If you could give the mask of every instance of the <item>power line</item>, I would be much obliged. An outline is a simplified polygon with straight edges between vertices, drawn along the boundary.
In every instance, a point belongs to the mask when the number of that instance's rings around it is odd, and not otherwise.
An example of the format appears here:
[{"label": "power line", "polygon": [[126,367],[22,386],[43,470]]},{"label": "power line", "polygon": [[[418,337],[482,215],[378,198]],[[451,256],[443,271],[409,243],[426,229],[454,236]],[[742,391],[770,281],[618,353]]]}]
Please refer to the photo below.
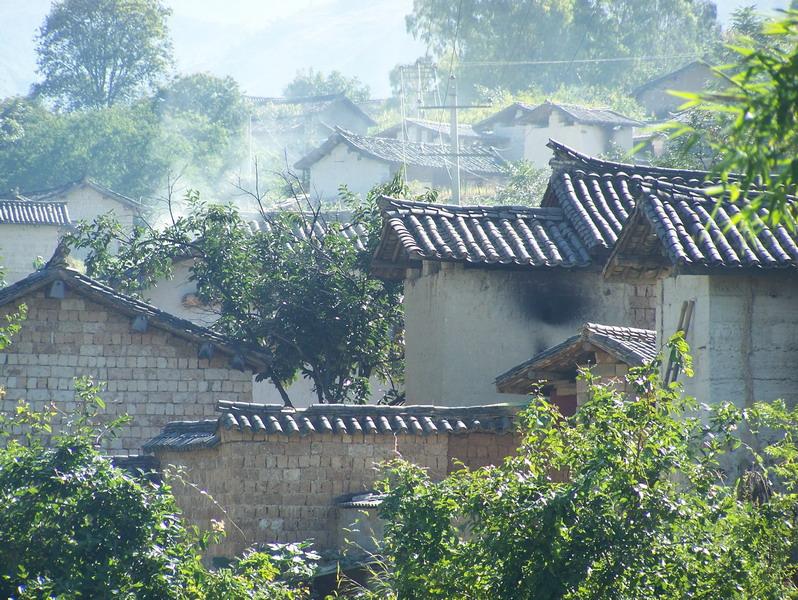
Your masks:
[{"label": "power line", "polygon": [[678,59],[697,58],[697,55],[691,54],[689,55],[651,56],[610,58],[588,59],[562,60],[509,61],[466,61],[458,63],[458,67],[502,66],[544,65],[551,65],[570,64],[626,62],[643,61],[652,61]]}]

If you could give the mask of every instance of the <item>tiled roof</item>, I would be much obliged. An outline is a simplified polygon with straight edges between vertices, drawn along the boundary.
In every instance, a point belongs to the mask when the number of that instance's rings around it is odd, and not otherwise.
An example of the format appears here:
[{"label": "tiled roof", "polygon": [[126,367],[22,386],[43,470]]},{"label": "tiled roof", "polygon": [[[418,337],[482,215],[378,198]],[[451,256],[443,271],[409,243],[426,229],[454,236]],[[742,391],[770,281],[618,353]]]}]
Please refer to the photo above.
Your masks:
[{"label": "tiled roof", "polygon": [[271,97],[247,96],[246,99],[253,104],[262,106],[273,105],[296,106],[301,115],[286,115],[285,120],[295,120],[299,117],[318,114],[337,104],[341,104],[364,120],[369,126],[377,124],[362,108],[353,102],[343,94],[328,94],[315,96],[290,98],[284,97]]},{"label": "tiled roof", "polygon": [[361,509],[376,508],[380,506],[387,495],[372,491],[368,492],[360,492],[353,494],[349,494],[336,500],[336,505],[341,508],[348,508]]},{"label": "tiled roof", "polygon": [[694,60],[674,70],[652,79],[644,83],[633,90],[631,95],[636,98],[642,93],[651,88],[667,82],[670,80],[678,77],[685,72],[692,70],[698,70],[704,72],[707,77],[707,81],[711,81],[713,77],[712,67],[700,60]]},{"label": "tiled roof", "polygon": [[424,203],[383,197],[379,201],[383,214],[383,232],[373,263],[374,272],[387,277],[400,276],[405,266],[417,266],[420,260],[447,261],[486,265],[511,265],[527,267],[551,267],[570,268],[586,266],[590,263],[590,257],[584,245],[559,208],[455,206]]},{"label": "tiled roof", "polygon": [[[604,270],[610,276],[632,276],[631,270],[668,270],[672,266],[680,272],[705,272],[718,269],[733,271],[745,269],[762,271],[766,270],[798,268],[798,236],[783,224],[772,227],[758,223],[754,233],[740,230],[731,220],[740,213],[740,205],[705,195],[701,190],[660,182],[643,182],[640,186],[640,199]],[[760,216],[766,214],[761,209]]]},{"label": "tiled roof", "polygon": [[411,435],[424,436],[444,434],[451,435],[474,433],[512,434],[515,430],[514,417],[520,407],[504,404],[462,407],[359,405],[315,405],[302,409],[287,408],[280,405],[220,402],[217,409],[221,414],[219,421],[181,422],[169,423],[158,436],[147,442],[144,447],[147,451],[160,450],[186,450],[211,447],[220,442],[218,427],[250,433],[306,436],[314,434],[373,435]]},{"label": "tiled roof", "polygon": [[260,370],[269,363],[269,357],[258,349],[251,349],[216,332],[165,312],[156,307],[117,291],[110,287],[71,269],[58,266],[51,267],[49,262],[46,267],[11,285],[0,289],[0,306],[8,304],[55,282],[60,281],[85,296],[131,317],[146,317],[148,325],[164,330],[177,336],[200,344],[208,342],[217,350],[231,356],[239,356],[244,364],[255,370]]},{"label": "tiled roof", "polygon": [[478,432],[510,433],[514,430],[513,417],[517,409],[508,405],[473,406],[465,407],[405,406],[365,405],[314,405],[304,409],[287,409],[280,405],[220,402],[219,409],[222,413],[221,423],[225,428],[266,434],[305,435],[314,433],[361,434],[408,434],[413,435],[458,434]]},{"label": "tiled roof", "polygon": [[89,178],[82,178],[56,187],[38,190],[23,191],[13,195],[11,199],[40,201],[61,197],[66,194],[77,188],[89,188],[122,204],[124,204],[138,210],[142,208],[142,203],[108,188]]},{"label": "tiled roof", "polygon": [[[352,150],[377,160],[395,165],[406,165],[415,167],[446,170],[453,167],[450,146],[446,145],[409,142],[388,138],[361,136],[337,127],[335,132],[319,147],[298,161],[294,166],[299,169],[308,169],[342,142]],[[503,167],[504,161],[493,148],[474,144],[460,149],[460,165],[465,177],[470,173],[476,175],[499,176],[504,175]]]},{"label": "tiled roof", "polygon": [[[311,236],[325,236],[331,224],[336,224],[340,229],[340,233],[347,239],[352,242],[357,250],[365,252],[368,235],[361,223],[352,223],[352,212],[342,211],[344,212],[321,212],[315,220],[312,214],[303,215],[297,212],[289,213],[295,216],[292,229],[294,235],[303,240]],[[270,218],[282,213],[267,213],[265,218],[259,214],[252,214],[248,215],[242,213],[242,217],[247,223],[253,233],[258,231],[269,232],[274,228]]]},{"label": "tiled roof", "polygon": [[[431,120],[411,118],[405,118],[405,122],[407,126],[413,126],[430,131],[436,134],[441,134],[448,137],[451,130],[448,121],[443,122]],[[458,136],[462,138],[467,138],[480,139],[484,136],[478,132],[469,124],[458,124]],[[378,137],[393,136],[397,135],[402,127],[402,123],[400,122],[384,130],[377,134]]]},{"label": "tiled roof", "polygon": [[572,224],[589,251],[596,252],[607,251],[613,247],[625,223],[634,207],[638,183],[645,181],[660,181],[697,188],[707,187],[708,172],[653,167],[620,163],[589,157],[553,140],[547,145],[555,152],[551,162],[553,170],[548,187],[542,202],[542,206],[558,206]]},{"label": "tiled roof", "polygon": [[143,451],[148,452],[159,449],[168,449],[172,451],[184,451],[214,447],[221,441],[217,433],[218,419],[198,421],[180,421],[167,423],[158,435],[144,443],[142,447]]},{"label": "tiled roof", "polygon": [[22,200],[0,200],[0,226],[9,224],[24,225],[69,226],[70,222],[67,206],[64,202],[53,202]]},{"label": "tiled roof", "polygon": [[603,350],[621,362],[633,366],[638,366],[654,360],[657,354],[656,332],[651,330],[586,323],[578,334],[540,353],[496,378],[495,383],[499,392],[512,393],[529,393],[538,380],[554,377],[573,376],[579,364],[583,364],[585,355],[590,353],[584,346],[588,344],[595,349]]},{"label": "tiled roof", "polygon": [[570,119],[580,123],[614,127],[618,126],[627,127],[636,127],[644,124],[639,121],[628,117],[608,108],[594,108],[562,103],[547,101],[539,105],[534,106],[519,102],[514,103],[498,112],[481,121],[473,126],[478,130],[489,129],[495,122],[518,122],[522,123],[541,122],[548,123],[548,117],[552,111],[558,111]]}]

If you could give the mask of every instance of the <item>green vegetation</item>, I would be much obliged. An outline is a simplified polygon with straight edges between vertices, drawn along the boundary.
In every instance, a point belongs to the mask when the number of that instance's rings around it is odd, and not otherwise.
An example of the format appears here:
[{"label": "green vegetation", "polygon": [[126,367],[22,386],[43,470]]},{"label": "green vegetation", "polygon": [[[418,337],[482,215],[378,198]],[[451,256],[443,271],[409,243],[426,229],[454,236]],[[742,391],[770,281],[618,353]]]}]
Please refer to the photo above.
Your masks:
[{"label": "green vegetation", "polygon": [[[725,70],[726,88],[701,94],[685,94],[686,107],[708,112],[720,125],[720,135],[708,135],[706,129],[676,124],[674,137],[685,136],[685,147],[701,144],[714,150],[717,156],[714,170],[724,183],[722,190],[734,201],[747,191],[753,200],[743,208],[740,221],[756,227],[760,219],[771,224],[783,222],[795,230],[796,211],[794,203],[789,202],[789,197],[794,195],[798,181],[798,159],[795,152],[798,143],[798,12],[791,12],[783,20],[765,24],[765,42],[736,47],[739,64]],[[767,187],[768,193],[758,193],[756,188]],[[729,177],[736,172],[739,177]]]},{"label": "green vegetation", "polygon": [[[704,0],[658,0],[643,2],[636,0],[533,0],[521,3],[469,0],[454,2],[447,0],[415,0],[412,13],[407,17],[407,29],[416,37],[427,43],[437,60],[448,67],[453,52],[452,43],[457,39],[457,71],[462,81],[491,88],[503,87],[515,92],[536,85],[548,92],[562,85],[595,85],[607,88],[628,87],[641,83],[654,73],[677,67],[689,60],[685,56],[700,56],[719,35],[715,4]],[[679,57],[664,61],[631,60],[623,63],[569,63],[574,59],[633,58],[669,55]],[[461,63],[492,61],[500,63],[518,61],[520,56],[525,60],[564,61],[553,65],[512,65],[466,66]]]},{"label": "green vegetation", "polygon": [[[500,466],[456,472],[437,484],[421,469],[405,462],[394,462],[385,485],[389,495],[380,509],[386,523],[385,552],[391,571],[386,578],[399,598],[416,599],[450,598],[581,599],[778,599],[798,597],[795,581],[798,551],[795,520],[798,509],[798,411],[787,412],[782,404],[758,405],[742,414],[731,405],[700,407],[694,399],[683,397],[679,384],[662,384],[658,362],[631,371],[626,381],[633,393],[628,397],[584,374],[589,386],[589,398],[573,417],[566,418],[541,397],[535,398],[523,416],[523,440],[518,454]],[[776,438],[760,437],[761,454],[739,441],[742,423],[756,431],[760,428],[784,433]],[[669,350],[688,375],[691,366],[683,339],[674,337]],[[737,465],[752,465],[738,478]]]},{"label": "green vegetation", "polygon": [[[299,375],[312,381],[319,403],[364,402],[370,398],[369,378],[373,375],[391,383],[401,379],[402,345],[401,283],[379,281],[369,275],[370,263],[382,227],[376,200],[381,194],[402,197],[409,193],[399,177],[373,189],[363,203],[343,189],[342,202],[354,210],[348,228],[362,228],[363,250],[358,250],[340,223],[327,221],[324,214],[315,209],[297,189],[297,207],[305,211],[262,212],[259,216],[270,228],[253,231],[234,207],[204,204],[196,193],[189,194],[190,213],[161,230],[138,228],[130,237],[106,217],[82,226],[73,243],[90,251],[86,263],[88,273],[132,293],[145,289],[160,277],[170,276],[173,258],[193,256],[191,272],[200,299],[220,316],[214,328],[247,345],[256,347],[272,356],[271,367],[259,375],[275,384],[287,406],[292,404],[286,386]],[[323,235],[312,233],[320,228],[327,230]]]},{"label": "green vegetation", "polygon": [[336,70],[326,74],[310,68],[298,71],[294,79],[285,86],[283,93],[287,98],[297,98],[313,96],[336,94],[342,94],[354,102],[360,102],[369,100],[371,92],[368,86],[364,84],[356,77],[348,77]]},{"label": "green vegetation", "polygon": [[39,32],[37,52],[39,71],[44,80],[36,86],[36,92],[55,101],[57,106],[72,109],[109,107],[121,102],[128,102],[139,97],[163,77],[171,60],[171,49],[166,22],[170,11],[158,0],[59,0],[54,3]]}]

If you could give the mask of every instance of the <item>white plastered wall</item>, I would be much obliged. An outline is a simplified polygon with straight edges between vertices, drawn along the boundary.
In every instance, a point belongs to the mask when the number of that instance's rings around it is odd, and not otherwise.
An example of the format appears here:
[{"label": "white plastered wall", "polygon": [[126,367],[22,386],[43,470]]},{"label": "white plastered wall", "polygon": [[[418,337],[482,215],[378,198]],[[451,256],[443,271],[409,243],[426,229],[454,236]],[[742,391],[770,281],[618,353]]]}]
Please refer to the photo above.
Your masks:
[{"label": "white plastered wall", "polygon": [[695,312],[687,338],[694,358],[695,377],[691,379],[682,378],[686,391],[705,403],[730,401],[742,409],[756,401],[783,399],[792,407],[798,403],[798,278],[781,274],[769,276],[678,276],[664,279],[660,285],[661,303],[659,330],[661,339],[665,339],[675,331],[683,300],[695,300]]},{"label": "white plastered wall", "polygon": [[65,231],[57,226],[41,225],[21,225],[5,224],[0,226],[0,265],[4,273],[4,279],[7,284],[13,283],[29,275],[35,270],[34,263],[38,256],[45,262],[51,257],[57,245],[61,234]]},{"label": "white plastered wall", "polygon": [[497,393],[493,382],[498,375],[574,335],[584,322],[591,321],[613,325],[631,325],[633,285],[604,282],[599,273],[580,271],[539,272],[478,269],[451,263],[426,263],[421,276],[405,280],[406,366],[405,380],[408,404],[473,405],[524,400],[523,397]]},{"label": "white plastered wall", "polygon": [[341,184],[346,184],[352,192],[364,195],[373,187],[390,179],[391,173],[390,165],[369,158],[359,153],[351,151],[345,143],[339,143],[330,153],[323,157],[311,166],[310,171],[309,192],[311,196],[328,200],[337,198],[338,189]]}]

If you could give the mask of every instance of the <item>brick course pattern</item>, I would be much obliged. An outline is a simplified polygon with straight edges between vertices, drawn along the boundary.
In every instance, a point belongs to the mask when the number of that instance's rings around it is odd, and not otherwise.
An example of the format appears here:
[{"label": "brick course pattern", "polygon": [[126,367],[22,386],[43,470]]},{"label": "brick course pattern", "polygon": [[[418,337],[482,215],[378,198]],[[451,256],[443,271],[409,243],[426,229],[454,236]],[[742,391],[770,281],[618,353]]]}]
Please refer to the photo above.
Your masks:
[{"label": "brick course pattern", "polygon": [[350,510],[343,515],[335,500],[346,494],[371,490],[380,475],[376,465],[386,460],[400,457],[426,468],[433,479],[439,480],[462,464],[472,467],[496,464],[515,452],[519,442],[518,435],[486,433],[411,435],[317,433],[308,435],[267,434],[219,428],[220,441],[215,447],[182,452],[166,449],[155,450],[161,466],[178,465],[184,469],[183,478],[193,484],[173,483],[173,492],[188,521],[207,531],[211,519],[225,521],[228,536],[211,551],[215,555],[234,556],[253,543],[292,542],[312,538],[316,548],[322,550],[336,549],[341,540],[340,523],[354,512]]},{"label": "brick course pattern", "polygon": [[252,396],[251,373],[238,371],[229,367],[230,357],[219,353],[209,360],[198,359],[198,344],[154,327],[141,334],[131,330],[131,317],[69,290],[63,299],[50,298],[41,289],[0,308],[0,316],[16,312],[22,302],[28,305],[28,317],[13,342],[0,357],[0,379],[6,389],[5,398],[0,401],[0,411],[13,410],[18,400],[25,399],[37,410],[51,402],[67,414],[77,409],[74,393],[74,378],[87,375],[107,384],[103,397],[107,405],[105,413],[109,419],[128,414],[133,420],[121,430],[118,437],[105,440],[106,449],[119,453],[136,453],[144,441],[155,436],[166,422],[178,419],[202,419],[213,415],[218,400],[249,402]]}]

